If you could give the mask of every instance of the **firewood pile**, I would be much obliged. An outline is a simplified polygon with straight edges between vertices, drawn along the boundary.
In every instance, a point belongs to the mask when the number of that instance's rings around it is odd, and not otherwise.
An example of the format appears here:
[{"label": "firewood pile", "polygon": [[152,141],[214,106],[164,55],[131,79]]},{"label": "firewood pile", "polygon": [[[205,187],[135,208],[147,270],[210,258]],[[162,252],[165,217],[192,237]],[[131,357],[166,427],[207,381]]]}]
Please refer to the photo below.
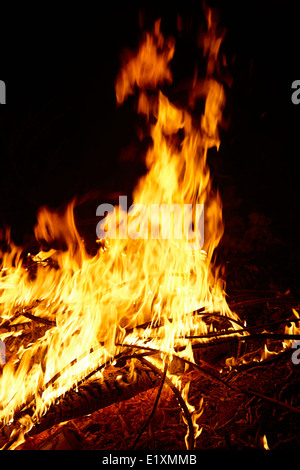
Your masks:
[{"label": "firewood pile", "polygon": [[[183,382],[190,383],[188,398],[190,404],[197,406],[202,402],[201,413],[196,422],[202,430],[200,436],[195,439],[189,411],[179,392],[166,376],[163,363],[159,369],[147,360],[156,352],[143,348],[125,347],[115,363],[106,367],[102,378],[95,378],[93,373],[55,403],[32,429],[19,449],[91,449],[108,450],[123,449],[182,450],[186,448],[185,437],[189,428],[189,449],[293,449],[299,447],[299,416],[300,410],[299,395],[300,373],[299,365],[291,358],[296,351],[291,344],[299,338],[298,333],[287,333],[285,328],[299,327],[299,320],[293,312],[300,308],[300,299],[290,293],[269,287],[279,282],[274,269],[274,279],[266,274],[266,268],[272,271],[271,265],[246,269],[244,262],[245,256],[253,263],[253,253],[244,254],[243,265],[233,257],[235,264],[230,263],[231,272],[228,276],[230,306],[246,324],[247,336],[239,337],[221,334],[229,330],[225,323],[218,334],[213,334],[209,343],[199,343],[195,350],[197,365],[181,363],[180,357],[175,357],[169,367],[182,372]],[[26,324],[23,329],[31,333],[50,326],[32,317],[29,310],[22,313]],[[1,431],[1,446],[10,446],[11,439],[6,440],[11,431],[6,425]],[[267,247],[255,256],[270,258]],[[242,289],[238,287],[245,281],[250,289]],[[30,411],[30,407],[20,413],[19,419]],[[289,346],[283,348],[282,341],[290,341]],[[232,237],[232,247],[236,245]],[[134,366],[135,374],[130,373]],[[212,314],[208,321],[214,319]]]},{"label": "firewood pile", "polygon": [[[255,333],[246,345],[226,341],[198,355],[205,358],[201,370],[190,368],[184,375],[185,381],[190,381],[189,403],[196,404],[203,400],[203,411],[197,422],[203,430],[196,442],[191,443],[191,448],[202,449],[222,448],[226,449],[267,448],[263,437],[267,435],[267,445],[272,449],[298,448],[299,444],[299,368],[291,360],[292,352],[290,348],[260,361],[264,345],[272,343],[275,351],[281,333],[260,334],[255,327]],[[188,411],[168,383],[162,385],[163,371],[149,369],[144,364],[137,369],[138,373],[135,383],[126,382],[126,374],[129,368],[129,361],[138,359],[124,359],[124,365],[112,368],[103,384],[91,379],[78,387],[77,391],[67,394],[41,421],[19,449],[99,449],[103,450],[126,449],[153,449],[158,450],[185,449],[185,436]],[[282,312],[286,311],[294,300],[270,297],[268,301],[264,297],[253,299],[253,307],[248,299],[248,312],[251,311],[252,319],[261,315],[261,329],[266,330],[263,324],[270,325],[268,331],[278,331],[287,319],[275,320]],[[219,372],[224,366],[226,356],[231,355],[233,347],[239,355],[249,361]]]},{"label": "firewood pile", "polygon": [[[243,395],[233,391],[224,385],[216,386],[196,373],[188,375],[193,379],[190,395],[191,399],[197,401],[204,396],[205,407],[202,417],[199,421],[203,429],[201,435],[195,444],[195,449],[204,450],[226,449],[227,450],[264,449],[264,435],[271,450],[280,450],[297,449],[299,445],[299,370],[291,368],[289,360],[283,359],[277,363],[261,365],[246,371],[231,373],[227,379],[229,384],[238,382],[239,386],[257,391],[260,396]],[[19,448],[26,450],[80,450],[133,450],[133,445],[151,412],[157,393],[157,388],[143,392],[128,400],[111,405],[88,416],[75,419],[61,425],[57,425],[33,437],[29,437]],[[186,426],[182,418],[179,405],[172,391],[165,386],[161,394],[161,400],[151,421],[134,448],[142,450],[185,450],[184,438],[186,433]],[[294,410],[284,406],[289,402],[295,406]],[[274,401],[266,400],[264,396],[275,397]]]}]

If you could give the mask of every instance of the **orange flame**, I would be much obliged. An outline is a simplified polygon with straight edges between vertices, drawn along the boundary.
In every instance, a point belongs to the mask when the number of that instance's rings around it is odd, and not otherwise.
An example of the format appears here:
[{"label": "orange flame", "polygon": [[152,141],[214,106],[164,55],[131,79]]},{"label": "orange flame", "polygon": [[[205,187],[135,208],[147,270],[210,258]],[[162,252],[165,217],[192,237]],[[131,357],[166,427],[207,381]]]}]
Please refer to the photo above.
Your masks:
[{"label": "orange flame", "polygon": [[124,64],[116,81],[116,93],[117,103],[122,104],[129,94],[133,94],[135,85],[142,89],[145,88],[154,88],[163,83],[172,81],[172,75],[168,65],[174,54],[175,50],[175,45],[173,39],[165,41],[160,29],[160,20],[157,20],[155,24],[153,34],[147,33],[145,39],[141,45],[136,56],[129,53],[128,57],[124,58]]}]

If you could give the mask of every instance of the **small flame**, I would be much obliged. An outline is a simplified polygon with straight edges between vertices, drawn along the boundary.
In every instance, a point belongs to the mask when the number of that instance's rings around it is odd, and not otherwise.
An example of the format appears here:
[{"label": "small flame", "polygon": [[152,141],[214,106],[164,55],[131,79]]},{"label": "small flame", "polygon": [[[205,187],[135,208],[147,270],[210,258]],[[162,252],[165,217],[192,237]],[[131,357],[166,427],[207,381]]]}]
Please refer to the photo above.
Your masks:
[{"label": "small flame", "polygon": [[[289,326],[286,325],[284,333],[286,334],[293,335],[297,334],[300,335],[300,322],[294,323],[294,322]],[[289,339],[285,339],[282,343],[284,349],[291,347],[294,341],[294,340]],[[296,309],[292,309],[293,314],[294,314],[297,320],[298,318],[299,320],[300,316]]]},{"label": "small flame", "polygon": [[263,437],[263,448],[266,450],[270,450],[267,440],[267,438],[265,434]]},{"label": "small flame", "polygon": [[269,359],[270,357],[278,354],[278,352],[269,350],[267,347],[267,346],[265,343],[263,351],[261,355],[261,361],[263,361]]}]

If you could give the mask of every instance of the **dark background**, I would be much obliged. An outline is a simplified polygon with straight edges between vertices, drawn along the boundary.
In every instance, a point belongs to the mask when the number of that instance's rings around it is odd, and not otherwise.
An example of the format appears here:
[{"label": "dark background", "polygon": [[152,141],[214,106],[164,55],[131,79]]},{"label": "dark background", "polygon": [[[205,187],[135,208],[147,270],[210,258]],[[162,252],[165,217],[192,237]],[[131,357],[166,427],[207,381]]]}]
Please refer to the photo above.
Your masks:
[{"label": "dark background", "polygon": [[[121,51],[125,48],[136,48],[140,37],[139,16],[141,11],[145,26],[150,28],[156,18],[162,17],[162,32],[176,36],[175,60],[170,64],[176,81],[192,76],[197,55],[196,38],[204,18],[200,2],[146,2],[138,4],[111,2],[106,5],[85,2],[62,7],[55,3],[46,3],[39,7],[15,5],[2,13],[0,79],[5,81],[7,89],[7,104],[0,109],[0,223],[12,227],[12,235],[17,243],[22,243],[32,232],[38,208],[45,204],[55,208],[62,206],[74,197],[89,193],[89,200],[81,204],[78,210],[79,227],[95,236],[96,220],[96,207],[106,199],[114,199],[119,191],[129,195],[138,175],[144,170],[141,157],[143,153],[135,133],[135,116],[130,99],[120,109],[115,106],[114,82],[120,66]],[[299,8],[296,1],[274,2],[219,2],[207,2],[219,8],[220,24],[228,31],[221,49],[226,55],[233,84],[228,90],[226,114],[230,118],[229,127],[222,131],[222,141],[219,153],[211,150],[209,158],[214,184],[219,188],[224,205],[225,235],[230,236],[230,229],[236,234],[243,232],[252,214],[263,214],[262,230],[270,223],[271,233],[285,242],[285,247],[297,247],[299,228],[298,176],[300,107],[291,103],[291,83],[300,77],[299,40]],[[185,35],[178,36],[176,25],[177,12],[187,25]],[[126,149],[131,148],[131,157]]]}]

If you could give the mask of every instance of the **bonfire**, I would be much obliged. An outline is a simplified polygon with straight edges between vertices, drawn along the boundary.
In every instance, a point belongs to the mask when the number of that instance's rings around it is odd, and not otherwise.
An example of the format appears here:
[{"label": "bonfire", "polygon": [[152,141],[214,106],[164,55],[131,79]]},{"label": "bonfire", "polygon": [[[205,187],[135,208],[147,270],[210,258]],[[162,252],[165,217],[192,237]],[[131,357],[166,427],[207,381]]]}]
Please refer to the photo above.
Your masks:
[{"label": "bonfire", "polygon": [[[117,107],[131,99],[142,124],[139,137],[150,141],[146,155],[147,172],[138,181],[129,202],[124,194],[117,205],[99,204],[97,211],[98,252],[91,255],[77,229],[74,216],[75,198],[63,212],[41,207],[34,230],[37,241],[53,248],[32,254],[15,245],[8,230],[3,236],[6,242],[1,252],[0,305],[0,424],[0,446],[5,449],[20,448],[35,435],[55,426],[55,436],[60,425],[81,416],[86,418],[96,411],[144,394],[151,406],[130,446],[135,449],[156,414],[163,402],[168,403],[167,389],[174,396],[186,428],[184,443],[188,450],[195,449],[203,434],[207,398],[199,381],[211,383],[224,395],[232,393],[248,402],[260,399],[298,415],[299,409],[245,385],[245,381],[231,380],[233,372],[249,370],[292,353],[300,331],[296,300],[270,295],[267,300],[259,294],[251,299],[239,298],[228,302],[223,268],[216,263],[215,253],[223,234],[222,206],[221,197],[213,185],[207,159],[209,149],[220,149],[219,129],[226,100],[220,63],[227,63],[219,50],[225,33],[218,28],[211,9],[205,7],[206,31],[201,37],[202,52],[206,63],[204,70],[196,70],[190,85],[179,98],[167,92],[173,82],[172,61],[177,49],[174,38],[163,36],[160,18],[155,23],[152,30],[143,34],[138,50],[125,53],[115,84]],[[263,303],[289,305],[290,314],[276,322],[269,322],[248,326],[242,309],[249,305]],[[261,432],[261,448],[268,448],[267,436]],[[191,398],[194,378],[200,391]],[[204,103],[201,117],[196,110],[198,102]],[[246,347],[256,341],[260,343],[258,348]],[[156,394],[152,403],[149,397],[153,388]],[[216,357],[225,347],[225,358]],[[59,240],[64,249],[52,247]],[[274,331],[275,323],[282,330]]]}]

